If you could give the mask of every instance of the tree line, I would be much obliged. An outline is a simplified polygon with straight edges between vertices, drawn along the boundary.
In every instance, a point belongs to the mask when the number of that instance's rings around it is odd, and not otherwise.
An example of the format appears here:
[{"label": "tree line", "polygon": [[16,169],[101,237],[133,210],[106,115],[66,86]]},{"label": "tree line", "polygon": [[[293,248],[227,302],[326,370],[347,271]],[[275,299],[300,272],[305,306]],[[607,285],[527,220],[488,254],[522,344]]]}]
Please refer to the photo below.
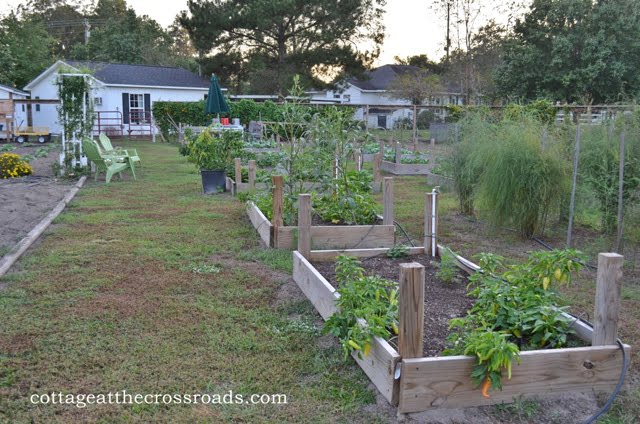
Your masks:
[{"label": "tree line", "polygon": [[[98,0],[93,3],[70,0],[27,0],[24,4],[0,17],[0,83],[22,87],[57,59],[67,59],[180,66],[205,75],[215,72],[232,93],[284,94],[297,74],[305,87],[323,88],[350,76],[361,76],[379,57],[385,34],[383,19],[386,0],[190,0],[168,28],[162,28],[153,18],[138,15],[124,0]],[[458,91],[469,99],[481,98],[484,103],[533,100],[542,98],[565,103],[605,103],[635,100],[640,90],[640,0],[502,0],[425,0],[424,8],[442,18],[447,33],[433,35],[441,38],[444,56],[435,60],[424,55],[396,59],[399,64],[414,65],[419,71],[402,77],[392,89],[394,95],[420,103],[435,91]]]}]

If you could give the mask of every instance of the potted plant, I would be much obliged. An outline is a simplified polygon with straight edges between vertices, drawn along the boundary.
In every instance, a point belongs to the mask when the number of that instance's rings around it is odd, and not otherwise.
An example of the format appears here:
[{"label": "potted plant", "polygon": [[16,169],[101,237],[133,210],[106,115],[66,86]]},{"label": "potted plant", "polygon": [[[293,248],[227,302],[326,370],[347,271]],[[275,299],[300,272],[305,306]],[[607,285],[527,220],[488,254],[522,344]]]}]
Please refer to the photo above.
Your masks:
[{"label": "potted plant", "polygon": [[189,160],[197,166],[201,174],[204,194],[217,193],[225,191],[225,186],[226,172],[233,167],[233,159],[243,147],[242,134],[238,132],[227,131],[216,133],[212,133],[210,128],[207,128],[196,137],[191,139],[188,143],[187,148]]}]

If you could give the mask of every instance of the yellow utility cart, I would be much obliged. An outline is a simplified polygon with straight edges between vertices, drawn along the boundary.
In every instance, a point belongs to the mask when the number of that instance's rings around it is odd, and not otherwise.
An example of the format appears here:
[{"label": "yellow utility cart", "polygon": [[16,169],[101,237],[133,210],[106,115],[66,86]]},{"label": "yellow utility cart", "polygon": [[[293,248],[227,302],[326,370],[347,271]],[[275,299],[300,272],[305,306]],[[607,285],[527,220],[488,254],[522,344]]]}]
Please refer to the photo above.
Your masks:
[{"label": "yellow utility cart", "polygon": [[31,136],[40,143],[44,143],[50,140],[51,134],[49,127],[44,127],[28,126],[26,127],[21,127],[14,131],[14,136],[15,140],[19,143],[24,143],[28,141]]}]

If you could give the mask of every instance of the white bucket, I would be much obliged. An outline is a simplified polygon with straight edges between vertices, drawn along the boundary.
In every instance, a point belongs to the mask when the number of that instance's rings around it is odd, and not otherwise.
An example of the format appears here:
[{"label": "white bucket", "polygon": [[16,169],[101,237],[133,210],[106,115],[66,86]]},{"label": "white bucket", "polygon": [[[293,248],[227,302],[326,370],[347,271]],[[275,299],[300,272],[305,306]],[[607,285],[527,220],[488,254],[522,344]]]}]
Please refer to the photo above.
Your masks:
[{"label": "white bucket", "polygon": [[233,118],[232,120],[232,124],[235,126],[239,126],[240,124],[240,119],[238,118]]}]

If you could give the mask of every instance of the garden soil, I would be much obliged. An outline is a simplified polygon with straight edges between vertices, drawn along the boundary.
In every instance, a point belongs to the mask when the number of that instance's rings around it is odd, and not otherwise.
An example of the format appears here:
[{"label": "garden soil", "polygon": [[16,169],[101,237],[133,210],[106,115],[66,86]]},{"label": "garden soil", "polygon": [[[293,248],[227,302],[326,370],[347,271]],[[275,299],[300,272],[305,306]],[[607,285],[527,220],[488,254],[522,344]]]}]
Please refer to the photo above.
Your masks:
[{"label": "garden soil", "polygon": [[[33,175],[20,178],[0,180],[0,258],[12,248],[38,224],[64,197],[73,187],[74,181],[61,180],[54,178],[52,165],[58,160],[58,149],[51,149],[46,157],[35,158],[29,162],[34,170]],[[22,155],[32,155],[43,146],[38,145],[34,146],[20,146],[10,152]]]}]

